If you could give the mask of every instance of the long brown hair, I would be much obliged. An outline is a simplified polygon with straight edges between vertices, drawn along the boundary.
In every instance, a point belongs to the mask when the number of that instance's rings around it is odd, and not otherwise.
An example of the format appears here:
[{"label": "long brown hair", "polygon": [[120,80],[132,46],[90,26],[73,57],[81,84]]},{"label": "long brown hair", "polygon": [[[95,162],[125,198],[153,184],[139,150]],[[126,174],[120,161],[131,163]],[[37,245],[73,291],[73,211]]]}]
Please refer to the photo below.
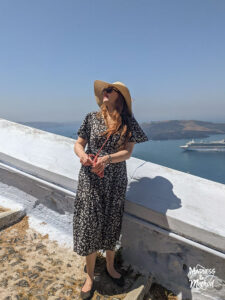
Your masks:
[{"label": "long brown hair", "polygon": [[125,100],[123,96],[119,91],[118,93],[118,97],[115,102],[115,108],[113,114],[112,113],[111,117],[113,120],[113,124],[110,128],[107,120],[107,116],[109,115],[107,107],[104,101],[100,107],[100,111],[98,111],[97,115],[100,119],[102,115],[106,121],[107,127],[108,127],[106,131],[105,131],[100,135],[105,135],[114,134],[120,134],[120,137],[118,141],[119,147],[118,151],[119,150],[124,150],[127,144],[128,140],[131,135],[130,124],[131,120],[131,116],[129,112],[128,107]]}]

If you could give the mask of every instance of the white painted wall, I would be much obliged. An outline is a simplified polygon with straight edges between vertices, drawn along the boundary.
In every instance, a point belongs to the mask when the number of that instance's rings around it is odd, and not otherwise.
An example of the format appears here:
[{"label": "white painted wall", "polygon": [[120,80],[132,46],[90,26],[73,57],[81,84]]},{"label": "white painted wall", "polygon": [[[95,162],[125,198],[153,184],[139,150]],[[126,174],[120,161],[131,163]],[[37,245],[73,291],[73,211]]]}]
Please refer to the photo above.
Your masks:
[{"label": "white painted wall", "polygon": [[[157,279],[169,287],[176,287],[176,277],[179,273],[176,269],[187,267],[199,260],[203,264],[213,263],[217,266],[218,278],[225,281],[225,185],[138,159],[132,157],[127,162],[128,182],[127,195],[122,232],[122,242],[126,263],[130,262],[135,266],[146,272],[153,270]],[[72,227],[73,205],[77,184],[80,162],[73,149],[75,140],[5,120],[0,118],[0,205],[12,208],[20,206],[25,209],[30,218],[30,224],[44,234],[49,233],[50,237],[67,246],[72,247]],[[170,280],[165,280],[163,273],[165,271],[171,272],[172,284]],[[184,285],[186,293],[189,288],[186,281]],[[177,276],[180,291],[182,284]],[[47,226],[41,225],[42,221],[46,222]],[[193,252],[197,255],[193,260]],[[182,250],[184,255],[180,257]]]}]

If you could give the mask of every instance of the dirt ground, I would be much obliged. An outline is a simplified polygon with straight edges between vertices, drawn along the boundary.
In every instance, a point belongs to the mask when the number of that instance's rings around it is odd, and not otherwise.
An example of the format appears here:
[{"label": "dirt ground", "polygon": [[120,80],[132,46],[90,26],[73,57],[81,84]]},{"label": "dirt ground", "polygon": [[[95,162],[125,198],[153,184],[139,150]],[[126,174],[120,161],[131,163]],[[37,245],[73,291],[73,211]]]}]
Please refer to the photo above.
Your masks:
[{"label": "dirt ground", "polygon": [[[33,229],[29,228],[28,216],[25,216],[21,221],[7,228],[0,231],[0,264],[1,268],[0,277],[0,290],[1,300],[30,300],[37,299],[41,300],[50,299],[60,300],[79,299],[80,290],[86,277],[86,273],[84,273],[85,257],[80,256],[68,248],[64,248],[58,245],[56,241],[49,240],[48,235],[42,235]],[[133,283],[141,274],[135,274],[130,266],[127,269],[123,268],[121,256],[118,250],[115,257],[115,267],[125,275],[125,287],[117,287],[107,276],[104,271],[105,263],[105,259],[99,252],[96,260],[95,273],[96,289],[92,299],[97,300],[105,300],[110,299],[115,300],[124,299],[127,294],[131,289]],[[153,284],[148,294],[144,300],[175,300],[176,298],[172,298],[172,293],[159,285]]]}]

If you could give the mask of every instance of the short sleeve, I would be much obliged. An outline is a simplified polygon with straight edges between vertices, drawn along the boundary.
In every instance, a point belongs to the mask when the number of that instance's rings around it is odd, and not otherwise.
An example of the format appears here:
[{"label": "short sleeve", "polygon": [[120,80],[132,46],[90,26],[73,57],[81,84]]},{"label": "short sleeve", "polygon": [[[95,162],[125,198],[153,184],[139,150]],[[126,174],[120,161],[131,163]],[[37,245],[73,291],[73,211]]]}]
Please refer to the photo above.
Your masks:
[{"label": "short sleeve", "polygon": [[142,143],[143,142],[149,141],[148,137],[147,136],[144,132],[143,130],[137,121],[134,116],[132,116],[130,122],[130,129],[132,134],[130,138],[129,137],[128,142]]},{"label": "short sleeve", "polygon": [[86,139],[88,141],[90,137],[90,113],[87,113],[80,127],[77,132],[77,135],[82,138]]}]

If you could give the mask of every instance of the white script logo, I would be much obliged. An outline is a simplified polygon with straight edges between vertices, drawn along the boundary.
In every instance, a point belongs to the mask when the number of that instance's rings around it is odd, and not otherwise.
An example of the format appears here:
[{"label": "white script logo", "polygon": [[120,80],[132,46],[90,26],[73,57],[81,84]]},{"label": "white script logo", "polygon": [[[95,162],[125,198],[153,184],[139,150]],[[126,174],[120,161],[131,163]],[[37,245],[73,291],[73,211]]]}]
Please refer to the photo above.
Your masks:
[{"label": "white script logo", "polygon": [[193,268],[189,267],[189,271],[187,275],[189,279],[190,283],[191,281],[190,287],[193,288],[206,290],[208,288],[213,288],[214,286],[214,280],[215,268],[211,269],[207,269],[198,264]]}]

